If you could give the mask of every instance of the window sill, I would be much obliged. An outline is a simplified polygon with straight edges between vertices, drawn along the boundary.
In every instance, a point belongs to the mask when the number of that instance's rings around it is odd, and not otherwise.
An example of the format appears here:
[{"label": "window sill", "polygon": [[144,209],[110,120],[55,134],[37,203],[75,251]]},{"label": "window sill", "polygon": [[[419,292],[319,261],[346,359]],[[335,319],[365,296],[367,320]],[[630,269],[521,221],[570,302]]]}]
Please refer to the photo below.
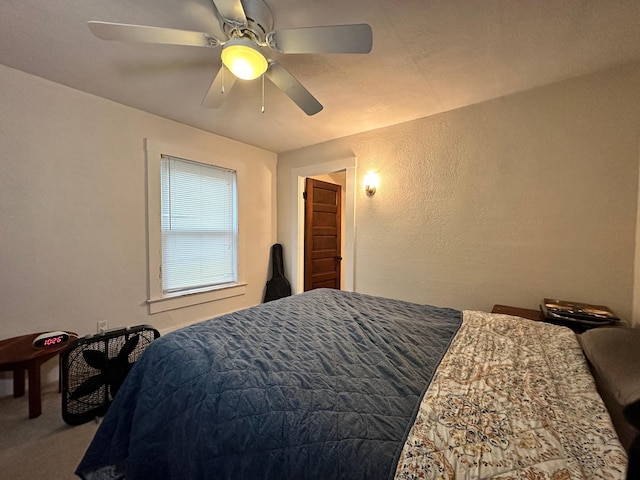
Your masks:
[{"label": "window sill", "polygon": [[184,292],[177,293],[160,298],[156,298],[147,300],[149,307],[149,313],[153,314],[176,309],[223,299],[243,295],[246,293],[247,282],[239,282],[237,283],[229,284]]}]

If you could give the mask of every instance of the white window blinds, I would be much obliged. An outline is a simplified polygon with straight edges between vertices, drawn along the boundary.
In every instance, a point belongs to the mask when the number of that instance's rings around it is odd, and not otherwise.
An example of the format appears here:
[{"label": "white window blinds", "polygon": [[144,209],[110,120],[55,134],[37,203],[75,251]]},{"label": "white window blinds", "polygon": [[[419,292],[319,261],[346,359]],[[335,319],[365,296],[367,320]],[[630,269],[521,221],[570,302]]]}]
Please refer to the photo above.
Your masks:
[{"label": "white window blinds", "polygon": [[161,161],[161,218],[162,240],[162,276],[163,292],[167,293],[228,283],[237,281],[237,211],[236,172],[230,170],[163,155]]}]

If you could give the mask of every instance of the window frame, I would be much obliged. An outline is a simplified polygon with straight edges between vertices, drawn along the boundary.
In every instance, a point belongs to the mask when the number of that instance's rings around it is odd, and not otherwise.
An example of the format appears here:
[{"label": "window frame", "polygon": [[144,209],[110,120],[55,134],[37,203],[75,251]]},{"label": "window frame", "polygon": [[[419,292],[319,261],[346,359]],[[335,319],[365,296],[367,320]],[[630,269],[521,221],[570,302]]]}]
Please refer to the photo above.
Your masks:
[{"label": "window frame", "polygon": [[[235,164],[230,160],[219,157],[215,153],[168,144],[146,139],[145,144],[146,161],[147,207],[148,302],[150,315],[152,314],[246,294],[245,268],[243,260],[243,238],[241,224],[241,206],[244,188],[244,170],[242,164]],[[238,232],[236,249],[237,253],[237,281],[223,284],[167,293],[163,293],[162,276],[161,194],[161,160],[163,155],[236,171]]]}]

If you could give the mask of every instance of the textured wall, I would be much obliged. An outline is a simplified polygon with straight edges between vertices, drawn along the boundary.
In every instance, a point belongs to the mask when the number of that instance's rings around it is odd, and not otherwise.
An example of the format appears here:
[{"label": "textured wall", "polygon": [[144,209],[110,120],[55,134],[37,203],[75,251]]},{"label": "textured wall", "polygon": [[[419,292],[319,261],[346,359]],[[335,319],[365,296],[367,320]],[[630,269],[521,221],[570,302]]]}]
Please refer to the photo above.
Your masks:
[{"label": "textured wall", "polygon": [[[537,309],[542,296],[607,304],[628,320],[632,316],[640,125],[639,64],[545,87],[438,115],[282,154],[278,160],[278,238],[291,256],[290,199],[291,169],[352,156],[358,157],[356,208],[356,248],[355,287],[357,291],[458,308],[490,310],[495,302]],[[360,184],[367,170],[378,171],[381,184],[375,196],[367,198]]]},{"label": "textured wall", "polygon": [[[75,331],[82,335],[95,332],[97,320],[107,320],[110,327],[150,323],[162,330],[261,302],[267,276],[270,247],[275,241],[275,191],[276,155],[80,92],[0,65],[0,142],[2,153],[0,164],[0,277],[1,305],[0,338],[31,332],[61,329]],[[148,315],[147,298],[146,188],[144,138],[196,150],[212,150],[243,165],[246,173],[240,195],[240,225],[244,246],[240,251],[246,268],[247,295],[152,315]]]}]

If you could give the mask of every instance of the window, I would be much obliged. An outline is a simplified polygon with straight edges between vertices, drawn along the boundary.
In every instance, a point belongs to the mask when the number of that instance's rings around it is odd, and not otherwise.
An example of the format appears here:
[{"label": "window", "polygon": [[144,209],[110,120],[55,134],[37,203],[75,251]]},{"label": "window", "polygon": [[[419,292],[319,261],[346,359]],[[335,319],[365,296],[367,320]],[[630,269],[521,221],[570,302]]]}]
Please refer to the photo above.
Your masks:
[{"label": "window", "polygon": [[236,171],[162,155],[161,164],[162,285],[164,294],[224,284],[237,281],[237,212]]},{"label": "window", "polygon": [[241,231],[242,225],[238,204],[243,192],[244,164],[222,157],[219,153],[162,144],[146,139],[145,144],[147,167],[147,217],[149,308],[151,314],[246,294],[247,283],[243,280],[245,269],[242,252],[245,248]]}]

